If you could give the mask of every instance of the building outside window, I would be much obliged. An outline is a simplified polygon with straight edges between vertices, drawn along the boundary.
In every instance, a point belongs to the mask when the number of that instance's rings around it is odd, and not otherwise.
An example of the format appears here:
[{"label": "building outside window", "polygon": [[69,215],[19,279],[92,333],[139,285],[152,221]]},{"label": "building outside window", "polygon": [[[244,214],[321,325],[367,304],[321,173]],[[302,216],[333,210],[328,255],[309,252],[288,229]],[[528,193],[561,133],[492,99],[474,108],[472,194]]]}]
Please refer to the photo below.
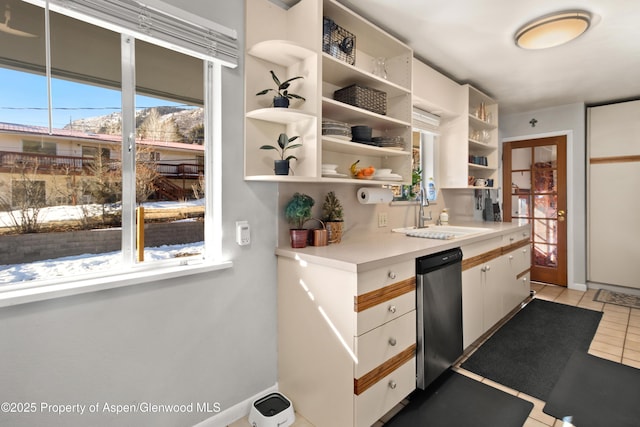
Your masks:
[{"label": "building outside window", "polygon": [[[124,270],[158,262],[168,265],[186,265],[190,260],[212,262],[219,252],[220,233],[211,229],[220,223],[218,208],[213,202],[220,197],[204,184],[221,178],[215,166],[221,159],[212,160],[220,132],[214,128],[219,114],[207,100],[220,91],[219,65],[166,47],[152,39],[140,40],[125,33],[51,10],[49,16],[50,54],[47,58],[45,8],[18,0],[8,0],[13,24],[20,25],[26,35],[0,34],[0,77],[8,88],[0,104],[0,240],[19,239],[25,233],[55,233],[61,247],[76,246],[79,251],[36,251],[0,254],[0,259],[10,260],[0,267],[0,287],[49,280],[51,275],[42,269],[42,275],[22,273],[23,265],[35,267],[42,262],[58,259],[61,264],[87,253],[85,248],[93,247],[84,268],[69,267],[67,271],[75,278],[79,275],[113,274],[115,265]],[[98,231],[111,237],[96,240],[90,233]],[[205,221],[210,231],[205,233]]]}]

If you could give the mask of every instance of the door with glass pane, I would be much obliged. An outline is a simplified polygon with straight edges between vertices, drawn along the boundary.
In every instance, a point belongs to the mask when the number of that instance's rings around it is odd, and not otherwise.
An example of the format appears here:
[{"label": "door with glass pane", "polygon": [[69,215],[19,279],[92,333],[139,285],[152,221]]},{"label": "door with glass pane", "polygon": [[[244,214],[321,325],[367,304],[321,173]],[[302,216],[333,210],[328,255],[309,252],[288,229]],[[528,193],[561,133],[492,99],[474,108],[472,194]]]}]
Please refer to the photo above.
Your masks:
[{"label": "door with glass pane", "polygon": [[505,221],[511,221],[523,224],[531,224],[532,254],[531,280],[563,286],[567,286],[567,262],[566,161],[566,135],[538,139],[508,142],[504,144],[503,167],[503,179],[505,191],[504,200],[504,211]]}]

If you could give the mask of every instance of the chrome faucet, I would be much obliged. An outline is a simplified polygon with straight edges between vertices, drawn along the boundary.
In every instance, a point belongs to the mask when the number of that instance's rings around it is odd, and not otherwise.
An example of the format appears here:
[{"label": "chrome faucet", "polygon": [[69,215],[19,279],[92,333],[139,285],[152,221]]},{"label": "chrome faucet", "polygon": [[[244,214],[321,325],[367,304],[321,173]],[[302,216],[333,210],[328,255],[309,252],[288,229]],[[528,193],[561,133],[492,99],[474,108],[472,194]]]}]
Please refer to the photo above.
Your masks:
[{"label": "chrome faucet", "polygon": [[424,214],[424,207],[429,207],[429,202],[426,193],[426,191],[421,185],[419,193],[419,205],[418,224],[418,228],[425,228],[425,221],[432,221],[433,219],[430,210],[427,218]]}]

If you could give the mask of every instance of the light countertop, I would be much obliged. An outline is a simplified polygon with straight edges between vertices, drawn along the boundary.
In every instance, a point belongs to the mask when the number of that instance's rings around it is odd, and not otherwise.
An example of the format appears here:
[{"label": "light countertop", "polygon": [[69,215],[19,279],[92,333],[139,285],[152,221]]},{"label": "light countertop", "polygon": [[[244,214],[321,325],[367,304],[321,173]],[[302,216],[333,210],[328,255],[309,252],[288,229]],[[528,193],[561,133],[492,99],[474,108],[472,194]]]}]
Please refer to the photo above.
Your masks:
[{"label": "light countertop", "polygon": [[348,271],[361,272],[376,268],[389,263],[400,262],[449,249],[466,245],[501,236],[521,229],[528,230],[530,226],[506,222],[473,222],[469,223],[452,223],[448,225],[487,228],[491,231],[445,240],[409,237],[401,233],[392,232],[354,233],[344,233],[341,243],[324,246],[308,246],[304,248],[296,249],[289,247],[282,247],[276,248],[276,255]]}]

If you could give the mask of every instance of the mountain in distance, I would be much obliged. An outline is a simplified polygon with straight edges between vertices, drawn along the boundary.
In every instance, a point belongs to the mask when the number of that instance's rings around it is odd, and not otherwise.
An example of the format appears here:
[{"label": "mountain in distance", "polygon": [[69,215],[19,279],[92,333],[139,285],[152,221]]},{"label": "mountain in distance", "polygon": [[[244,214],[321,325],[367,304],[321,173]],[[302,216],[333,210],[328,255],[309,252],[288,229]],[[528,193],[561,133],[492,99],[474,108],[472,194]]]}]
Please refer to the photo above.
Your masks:
[{"label": "mountain in distance", "polygon": [[[189,108],[166,106],[159,106],[142,109],[136,112],[136,120],[137,138],[165,142],[177,142],[202,144],[204,136],[204,115],[203,108]],[[63,128],[76,130],[88,133],[105,134],[121,134],[121,112],[116,112],[106,115],[78,119],[72,121]]]}]

